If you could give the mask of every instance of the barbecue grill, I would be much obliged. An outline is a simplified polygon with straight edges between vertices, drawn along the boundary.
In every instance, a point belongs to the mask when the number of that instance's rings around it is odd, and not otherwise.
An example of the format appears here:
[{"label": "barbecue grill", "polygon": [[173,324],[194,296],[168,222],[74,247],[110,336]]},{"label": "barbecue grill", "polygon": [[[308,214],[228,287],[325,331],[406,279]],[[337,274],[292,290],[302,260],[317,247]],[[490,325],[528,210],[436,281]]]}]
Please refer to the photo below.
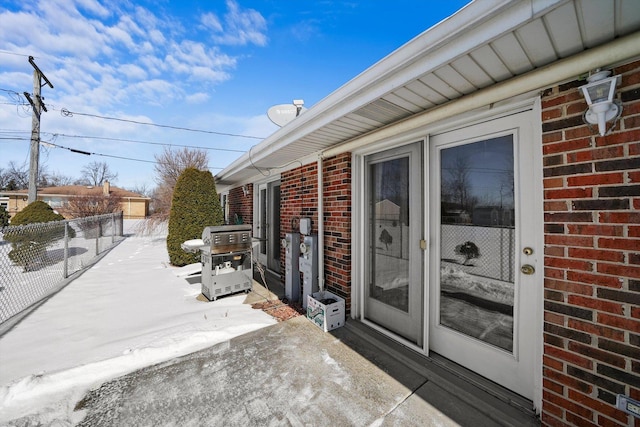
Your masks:
[{"label": "barbecue grill", "polygon": [[251,225],[225,225],[223,226],[211,226],[205,227],[202,233],[202,244],[188,245],[190,241],[183,243],[183,249],[188,250],[200,249],[201,253],[202,273],[201,277],[202,293],[208,300],[215,301],[218,297],[242,291],[249,291],[252,287],[251,251],[252,247]]}]

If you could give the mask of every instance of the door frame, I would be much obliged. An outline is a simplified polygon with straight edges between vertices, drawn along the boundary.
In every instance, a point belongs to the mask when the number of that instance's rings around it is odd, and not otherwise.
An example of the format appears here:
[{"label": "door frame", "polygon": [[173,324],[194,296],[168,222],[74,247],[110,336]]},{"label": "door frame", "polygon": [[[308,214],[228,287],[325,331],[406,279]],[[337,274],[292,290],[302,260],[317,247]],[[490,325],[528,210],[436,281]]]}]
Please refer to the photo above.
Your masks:
[{"label": "door frame", "polygon": [[[364,244],[367,231],[363,219],[367,213],[364,194],[365,156],[398,146],[422,140],[425,145],[423,152],[423,165],[429,165],[430,140],[429,135],[441,133],[530,110],[531,135],[534,146],[533,170],[535,177],[535,192],[532,196],[538,199],[536,205],[542,207],[543,196],[542,155],[541,100],[538,94],[530,93],[517,98],[494,104],[485,108],[463,114],[433,123],[428,123],[356,148],[352,149],[352,217],[351,224],[353,244],[352,249],[352,291],[351,317],[361,321],[381,333],[425,356],[429,356],[429,320],[431,316],[428,303],[430,291],[428,287],[424,291],[423,312],[424,322],[423,327],[424,337],[422,346],[418,346],[377,325],[363,320],[364,302],[366,291],[366,270],[367,250]],[[537,304],[533,332],[535,342],[534,367],[534,407],[539,411],[542,406],[543,311],[543,293],[544,289],[543,268],[544,231],[543,226],[543,211],[532,213],[532,220],[535,224],[537,254],[540,258],[535,291]],[[430,227],[429,191],[429,173],[423,173],[424,204],[423,209],[423,229],[426,234]],[[430,266],[429,255],[432,242],[427,240],[427,250],[422,252],[424,269],[423,278],[426,287],[429,282]]]}]

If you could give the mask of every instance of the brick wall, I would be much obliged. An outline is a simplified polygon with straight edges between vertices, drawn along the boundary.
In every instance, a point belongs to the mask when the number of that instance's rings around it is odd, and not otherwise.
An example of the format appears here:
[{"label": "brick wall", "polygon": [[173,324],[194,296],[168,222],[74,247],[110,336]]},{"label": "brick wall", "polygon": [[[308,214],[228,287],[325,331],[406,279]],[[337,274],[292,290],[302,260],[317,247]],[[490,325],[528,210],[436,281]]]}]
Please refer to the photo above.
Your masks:
[{"label": "brick wall", "polygon": [[351,153],[345,153],[324,161],[323,165],[324,199],[324,221],[325,255],[324,259],[325,271],[325,283],[327,289],[345,299],[346,311],[350,313],[351,301],[351,195]]},{"label": "brick wall", "polygon": [[246,187],[249,192],[247,196],[244,195],[243,187],[238,187],[230,190],[228,198],[229,208],[229,216],[228,220],[231,224],[235,224],[237,214],[239,219],[241,218],[243,224],[253,224],[253,184],[248,184]]},{"label": "brick wall", "polygon": [[542,98],[544,175],[545,267],[543,389],[542,421],[549,426],[640,426],[640,421],[615,408],[616,394],[624,394],[640,400],[640,61],[613,69],[613,75],[622,74],[622,83],[616,92],[623,105],[623,114],[610,135],[599,137],[596,125],[592,131],[581,119],[587,104],[577,88],[586,82],[577,81],[546,90]]},{"label": "brick wall", "polygon": [[[317,164],[313,163],[281,173],[281,233],[283,238],[285,233],[292,232],[299,232],[299,219],[305,217],[312,218],[313,232],[317,232],[318,219],[317,214]],[[281,256],[282,268],[284,272],[284,251]]]},{"label": "brick wall", "polygon": [[[323,265],[325,274],[325,288],[345,298],[348,311],[350,306],[351,266],[351,153],[345,153],[323,161],[324,219],[324,238],[325,252]],[[285,172],[281,174],[281,238],[286,232],[299,232],[299,218],[312,217],[314,234],[317,232],[318,216],[317,163],[313,163]],[[284,275],[284,253],[281,253],[281,270]]]}]

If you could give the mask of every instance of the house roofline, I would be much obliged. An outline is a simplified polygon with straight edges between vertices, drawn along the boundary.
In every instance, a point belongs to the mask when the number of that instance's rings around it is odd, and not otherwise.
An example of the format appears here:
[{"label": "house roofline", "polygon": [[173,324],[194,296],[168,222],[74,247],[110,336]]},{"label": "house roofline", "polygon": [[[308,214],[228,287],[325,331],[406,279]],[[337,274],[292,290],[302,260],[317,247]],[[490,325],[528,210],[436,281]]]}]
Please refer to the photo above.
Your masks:
[{"label": "house roofline", "polygon": [[[492,0],[494,1],[471,2],[458,11],[428,29],[382,59],[330,94],[294,120],[278,130],[245,153],[216,175],[216,180],[224,185],[234,181],[233,176],[246,169],[254,166],[258,161],[314,131],[382,96],[406,78],[406,74],[414,71],[410,66],[431,55],[435,55],[431,64],[432,69],[478,45],[485,44],[499,36],[520,26],[544,12],[566,3],[571,0],[524,0],[517,2],[510,0]],[[447,44],[447,49],[440,49]]]}]

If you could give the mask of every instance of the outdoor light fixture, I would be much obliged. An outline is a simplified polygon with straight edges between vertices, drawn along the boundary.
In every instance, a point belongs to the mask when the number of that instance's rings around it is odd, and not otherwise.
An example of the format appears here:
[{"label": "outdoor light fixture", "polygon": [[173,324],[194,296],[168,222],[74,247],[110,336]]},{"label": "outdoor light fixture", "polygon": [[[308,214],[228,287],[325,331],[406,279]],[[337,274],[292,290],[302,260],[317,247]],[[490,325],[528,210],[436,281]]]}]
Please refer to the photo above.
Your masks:
[{"label": "outdoor light fixture", "polygon": [[242,188],[244,196],[247,197],[249,194],[249,189],[247,185],[244,185]]},{"label": "outdoor light fixture", "polygon": [[598,129],[601,136],[603,136],[607,133],[606,122],[616,119],[622,114],[622,106],[614,101],[615,88],[621,78],[620,74],[609,78],[611,72],[607,70],[597,70],[587,78],[588,84],[580,87],[584,97],[587,102],[588,107],[583,116],[585,122],[591,124],[598,124]]}]

